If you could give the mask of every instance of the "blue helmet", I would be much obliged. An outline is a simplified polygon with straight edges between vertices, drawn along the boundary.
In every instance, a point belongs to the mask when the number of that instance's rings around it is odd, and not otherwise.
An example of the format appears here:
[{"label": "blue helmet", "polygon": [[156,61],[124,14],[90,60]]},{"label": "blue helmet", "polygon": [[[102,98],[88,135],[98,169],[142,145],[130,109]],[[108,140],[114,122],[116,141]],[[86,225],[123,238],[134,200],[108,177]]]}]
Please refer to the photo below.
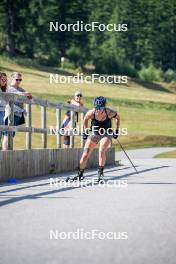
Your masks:
[{"label": "blue helmet", "polygon": [[106,104],[106,98],[102,96],[98,96],[100,97],[96,97],[94,100],[94,107],[98,110],[104,109]]}]

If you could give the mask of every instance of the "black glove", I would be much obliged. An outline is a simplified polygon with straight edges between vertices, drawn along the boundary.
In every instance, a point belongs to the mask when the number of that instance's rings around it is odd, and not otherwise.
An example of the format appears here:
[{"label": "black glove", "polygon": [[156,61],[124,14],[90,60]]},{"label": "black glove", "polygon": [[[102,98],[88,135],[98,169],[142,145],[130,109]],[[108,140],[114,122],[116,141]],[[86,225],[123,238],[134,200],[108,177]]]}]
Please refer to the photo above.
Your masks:
[{"label": "black glove", "polygon": [[119,129],[116,129],[114,133],[113,134],[113,138],[116,139],[118,138],[119,134]]},{"label": "black glove", "polygon": [[88,136],[88,134],[84,131],[82,135],[83,136],[83,140],[87,140]]}]

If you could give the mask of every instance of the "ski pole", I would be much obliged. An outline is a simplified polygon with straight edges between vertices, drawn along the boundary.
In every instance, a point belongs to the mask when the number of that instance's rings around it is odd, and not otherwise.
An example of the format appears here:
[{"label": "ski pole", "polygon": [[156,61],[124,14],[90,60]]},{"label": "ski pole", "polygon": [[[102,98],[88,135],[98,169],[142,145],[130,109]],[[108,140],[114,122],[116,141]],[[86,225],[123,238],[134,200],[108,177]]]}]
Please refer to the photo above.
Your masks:
[{"label": "ski pole", "polygon": [[130,162],[132,165],[137,174],[139,174],[139,173],[131,160],[127,153],[118,139],[117,140],[117,141],[119,144],[121,148]]}]

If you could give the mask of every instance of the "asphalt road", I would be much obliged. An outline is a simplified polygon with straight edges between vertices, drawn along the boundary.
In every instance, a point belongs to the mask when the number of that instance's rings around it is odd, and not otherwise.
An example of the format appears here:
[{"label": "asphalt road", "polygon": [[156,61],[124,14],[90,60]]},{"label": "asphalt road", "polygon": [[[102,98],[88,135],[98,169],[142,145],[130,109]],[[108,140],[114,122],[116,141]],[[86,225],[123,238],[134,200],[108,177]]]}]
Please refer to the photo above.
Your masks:
[{"label": "asphalt road", "polygon": [[[11,263],[18,264],[47,263],[51,264],[60,263],[68,264],[85,263],[92,263],[148,264],[175,264],[176,250],[176,161],[171,159],[151,159],[152,154],[144,158],[130,151],[139,172],[137,176],[126,160],[123,166],[105,168],[106,183],[102,185],[93,184],[93,180],[96,176],[96,170],[88,170],[86,175],[90,182],[84,182],[83,186],[66,185],[50,186],[50,179],[53,175],[20,181],[16,184],[0,184],[0,263],[4,264]],[[54,176],[61,179],[74,174],[67,173]]]},{"label": "asphalt road", "polygon": [[[147,148],[143,149],[129,150],[127,152],[129,156],[133,159],[148,159],[152,158],[158,154],[165,152],[173,151],[176,150],[176,148],[174,147],[156,147],[154,148]],[[116,152],[116,157],[117,161],[118,159],[123,160],[123,158],[125,162],[126,158],[126,157],[123,151],[119,151],[121,152]]]}]

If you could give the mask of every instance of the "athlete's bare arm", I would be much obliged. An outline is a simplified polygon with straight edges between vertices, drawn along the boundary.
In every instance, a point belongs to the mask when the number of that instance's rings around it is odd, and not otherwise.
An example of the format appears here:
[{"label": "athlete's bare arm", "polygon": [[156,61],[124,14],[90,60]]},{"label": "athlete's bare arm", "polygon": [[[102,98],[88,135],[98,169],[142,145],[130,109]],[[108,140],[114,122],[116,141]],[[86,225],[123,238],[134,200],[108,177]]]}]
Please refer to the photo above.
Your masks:
[{"label": "athlete's bare arm", "polygon": [[118,129],[120,126],[120,115],[115,111],[109,108],[107,108],[108,117],[112,119],[112,117],[115,121],[116,127]]},{"label": "athlete's bare arm", "polygon": [[120,126],[120,116],[117,112],[117,115],[114,117],[117,130]]},{"label": "athlete's bare arm", "polygon": [[83,123],[84,129],[88,128],[88,123],[91,118],[92,120],[92,115],[94,111],[94,109],[92,109],[88,111],[85,116],[84,119]]}]

